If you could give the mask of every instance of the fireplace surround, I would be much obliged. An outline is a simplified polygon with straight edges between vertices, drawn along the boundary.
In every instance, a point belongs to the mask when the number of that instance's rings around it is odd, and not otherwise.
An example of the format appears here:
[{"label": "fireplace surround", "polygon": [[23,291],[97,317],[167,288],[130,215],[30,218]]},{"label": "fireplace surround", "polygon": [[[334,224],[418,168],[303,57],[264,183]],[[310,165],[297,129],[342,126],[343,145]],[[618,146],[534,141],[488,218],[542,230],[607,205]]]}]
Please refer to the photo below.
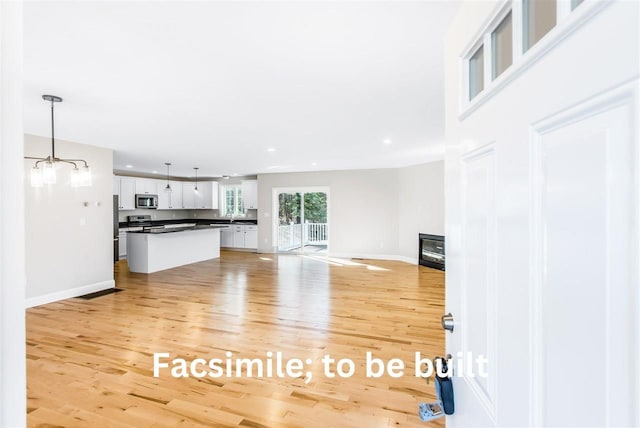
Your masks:
[{"label": "fireplace surround", "polygon": [[418,259],[420,265],[445,271],[445,241],[444,236],[419,233],[419,246]]}]

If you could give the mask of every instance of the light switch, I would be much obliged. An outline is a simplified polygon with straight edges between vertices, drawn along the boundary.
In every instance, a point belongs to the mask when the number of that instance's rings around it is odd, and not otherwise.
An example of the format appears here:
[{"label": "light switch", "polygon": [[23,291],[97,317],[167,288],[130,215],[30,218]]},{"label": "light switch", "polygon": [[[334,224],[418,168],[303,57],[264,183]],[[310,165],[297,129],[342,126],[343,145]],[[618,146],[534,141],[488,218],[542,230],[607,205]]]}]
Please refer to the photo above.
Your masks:
[{"label": "light switch", "polygon": [[85,226],[86,224],[86,219],[84,218],[80,218],[80,226]]}]

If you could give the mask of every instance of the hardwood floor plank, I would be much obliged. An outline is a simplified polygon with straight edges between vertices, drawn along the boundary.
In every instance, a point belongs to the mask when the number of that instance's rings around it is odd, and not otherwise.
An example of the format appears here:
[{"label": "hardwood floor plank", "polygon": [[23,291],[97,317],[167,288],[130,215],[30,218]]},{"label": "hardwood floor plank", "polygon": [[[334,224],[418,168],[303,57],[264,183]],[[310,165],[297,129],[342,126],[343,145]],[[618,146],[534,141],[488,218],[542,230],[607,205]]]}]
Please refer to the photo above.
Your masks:
[{"label": "hardwood floor plank", "polygon": [[[125,262],[116,263],[116,285],[125,291],[90,300],[72,299],[27,309],[28,426],[143,426],[332,427],[425,426],[416,415],[418,402],[435,400],[433,385],[414,376],[415,352],[427,357],[444,354],[444,335],[439,322],[444,309],[444,274],[439,271],[392,261],[357,260],[349,261],[287,255],[270,255],[266,261],[257,254],[223,251],[221,258],[147,275],[129,273]],[[232,377],[172,378],[169,369],[163,369],[158,378],[153,376],[153,353],[168,352],[171,359],[226,359],[228,350],[234,358],[259,359],[266,365],[268,352],[280,352],[285,362],[292,358],[309,359],[302,372],[311,371],[312,379],[305,383],[305,376],[261,378],[235,377],[236,361],[231,362]],[[395,379],[386,375],[376,378],[365,377],[366,352],[384,361],[399,357],[405,364],[404,375]],[[355,374],[348,378],[325,376],[322,359],[327,353],[337,360],[344,358],[354,362]],[[443,428],[444,418],[428,424]]]}]

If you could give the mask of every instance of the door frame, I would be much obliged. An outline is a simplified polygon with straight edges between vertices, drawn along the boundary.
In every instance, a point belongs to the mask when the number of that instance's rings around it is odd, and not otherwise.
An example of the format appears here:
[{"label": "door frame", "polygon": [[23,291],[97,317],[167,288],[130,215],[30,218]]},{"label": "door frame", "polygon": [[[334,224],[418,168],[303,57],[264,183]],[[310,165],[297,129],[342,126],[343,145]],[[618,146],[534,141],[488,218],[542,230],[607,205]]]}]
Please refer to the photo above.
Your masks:
[{"label": "door frame", "polygon": [[[330,188],[327,186],[296,186],[294,187],[276,187],[272,188],[272,246],[277,254],[285,254],[278,251],[278,238],[279,216],[279,204],[278,195],[281,193],[301,193],[303,198],[303,193],[326,193],[327,197],[327,224],[328,236],[329,238],[327,242],[327,254],[330,254],[331,233],[330,235]],[[300,252],[292,253],[293,254],[303,254],[303,247]]]},{"label": "door frame", "polygon": [[0,426],[26,426],[26,368],[25,293],[26,281],[25,268],[24,169],[23,84],[22,58],[23,54],[23,6],[21,1],[0,2],[0,347],[2,354],[0,365]]}]

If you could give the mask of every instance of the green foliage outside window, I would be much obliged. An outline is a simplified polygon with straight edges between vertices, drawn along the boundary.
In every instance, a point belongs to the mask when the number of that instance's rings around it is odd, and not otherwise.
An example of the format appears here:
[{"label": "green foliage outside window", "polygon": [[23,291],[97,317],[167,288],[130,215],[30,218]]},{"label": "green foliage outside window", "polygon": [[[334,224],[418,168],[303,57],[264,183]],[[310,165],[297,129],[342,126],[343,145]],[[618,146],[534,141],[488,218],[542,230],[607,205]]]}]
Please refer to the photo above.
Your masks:
[{"label": "green foliage outside window", "polygon": [[[304,213],[305,221],[309,223],[327,223],[327,204],[326,193],[320,192],[310,192],[304,194]],[[301,193],[281,193],[279,196],[279,225],[292,224],[299,224],[301,212]]]},{"label": "green foliage outside window", "polygon": [[223,217],[241,217],[245,215],[245,210],[243,205],[242,192],[242,186],[221,186],[222,191],[221,204],[219,211]]}]

